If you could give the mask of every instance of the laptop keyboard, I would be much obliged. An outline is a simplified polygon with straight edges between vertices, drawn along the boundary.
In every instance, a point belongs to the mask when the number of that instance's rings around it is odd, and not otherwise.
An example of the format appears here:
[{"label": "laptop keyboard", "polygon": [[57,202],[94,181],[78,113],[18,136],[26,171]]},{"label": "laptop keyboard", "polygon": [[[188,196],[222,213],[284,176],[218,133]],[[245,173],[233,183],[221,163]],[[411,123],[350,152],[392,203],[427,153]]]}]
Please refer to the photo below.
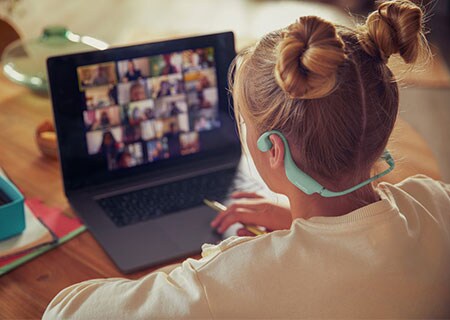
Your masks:
[{"label": "laptop keyboard", "polygon": [[203,205],[203,199],[218,200],[222,200],[228,197],[230,193],[238,189],[252,190],[256,191],[262,187],[255,181],[251,180],[238,173],[235,168],[198,176],[161,185],[125,193],[97,200],[97,202],[103,209],[116,226],[122,227],[194,207]]}]

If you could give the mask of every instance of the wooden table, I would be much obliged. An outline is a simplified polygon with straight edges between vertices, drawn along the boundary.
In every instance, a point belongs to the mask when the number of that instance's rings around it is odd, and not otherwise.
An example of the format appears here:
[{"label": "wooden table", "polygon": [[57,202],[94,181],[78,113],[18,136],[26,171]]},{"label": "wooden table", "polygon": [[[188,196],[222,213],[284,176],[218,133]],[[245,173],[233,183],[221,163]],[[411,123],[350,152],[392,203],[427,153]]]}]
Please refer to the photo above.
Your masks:
[{"label": "wooden table", "polygon": [[[88,231],[65,244],[44,254],[12,271],[0,278],[0,318],[40,318],[47,304],[60,290],[70,285],[87,279],[120,276],[134,279],[163,266],[159,266],[131,275],[124,275],[119,272]],[[28,198],[38,198],[44,201],[46,205],[67,208],[67,201],[64,196],[58,162],[44,157],[40,154],[34,139],[34,132],[37,125],[46,119],[52,120],[51,107],[48,97],[40,97],[21,87],[9,82],[0,74],[0,165]],[[424,173],[434,178],[439,178],[439,172],[436,161],[423,139],[406,123],[399,120],[394,136],[396,141],[390,145],[394,155],[402,155],[402,160],[398,161],[398,168],[386,177],[387,181],[394,182],[416,173]],[[170,263],[183,261],[179,260]]]}]

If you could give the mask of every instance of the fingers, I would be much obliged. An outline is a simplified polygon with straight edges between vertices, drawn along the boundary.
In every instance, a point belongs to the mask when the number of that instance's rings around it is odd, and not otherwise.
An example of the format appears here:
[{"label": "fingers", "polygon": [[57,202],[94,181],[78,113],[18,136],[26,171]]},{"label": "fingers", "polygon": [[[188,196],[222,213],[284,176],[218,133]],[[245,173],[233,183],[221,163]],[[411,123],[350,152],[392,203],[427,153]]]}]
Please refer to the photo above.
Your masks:
[{"label": "fingers", "polygon": [[240,236],[255,236],[255,234],[251,232],[244,228],[241,228],[237,230],[237,235]]},{"label": "fingers", "polygon": [[252,198],[254,199],[263,198],[262,196],[256,193],[252,192],[250,192],[236,191],[231,194],[231,198],[236,199],[243,198],[247,198],[251,199]]},{"label": "fingers", "polygon": [[228,206],[227,210],[220,212],[214,219],[211,223],[211,226],[214,228],[218,226],[226,216],[238,211],[257,211],[260,213],[266,211],[268,204],[264,200],[259,202],[259,199],[254,199],[251,201],[237,201],[232,204]]},{"label": "fingers", "polygon": [[222,233],[226,230],[232,225],[239,222],[240,223],[250,225],[262,225],[254,220],[261,220],[259,219],[258,219],[258,215],[253,212],[251,212],[243,210],[237,210],[231,213],[230,213],[224,217],[220,223],[217,228],[217,232]]},{"label": "fingers", "polygon": [[233,207],[232,211],[231,209],[231,205],[227,210],[219,212],[215,218],[210,222],[211,227],[215,228],[219,226],[222,222],[223,219],[232,212],[239,211],[250,211],[250,210],[242,208],[239,208]]},{"label": "fingers", "polygon": [[264,198],[260,198],[262,199],[237,200],[227,207],[227,210],[223,211],[225,212],[232,212],[238,209],[245,209],[255,211],[262,211],[266,210],[269,204],[267,202]]}]

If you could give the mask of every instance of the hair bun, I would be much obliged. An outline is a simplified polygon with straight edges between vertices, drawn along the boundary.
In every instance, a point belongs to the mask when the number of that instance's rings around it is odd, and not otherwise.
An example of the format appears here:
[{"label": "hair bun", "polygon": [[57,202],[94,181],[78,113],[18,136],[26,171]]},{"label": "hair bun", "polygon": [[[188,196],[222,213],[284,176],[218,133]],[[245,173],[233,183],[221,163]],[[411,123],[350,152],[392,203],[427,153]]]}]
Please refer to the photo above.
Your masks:
[{"label": "hair bun", "polygon": [[339,65],[345,60],[344,43],[337,34],[336,30],[333,24],[318,17],[312,16],[300,17],[297,22],[290,25],[283,33],[283,38],[280,42],[277,48],[278,52],[278,57],[275,68],[275,77],[279,86],[293,98],[312,99],[323,97],[327,95],[334,89],[336,82],[336,72]]},{"label": "hair bun", "polygon": [[422,30],[422,21],[423,13],[420,7],[408,0],[399,0],[395,1],[388,1],[381,4],[377,11],[372,12],[368,17],[364,26],[358,36],[362,47],[368,54],[381,60],[386,63],[389,58],[392,54],[399,53],[406,63],[413,63],[417,60],[420,50],[426,47],[426,42]]}]

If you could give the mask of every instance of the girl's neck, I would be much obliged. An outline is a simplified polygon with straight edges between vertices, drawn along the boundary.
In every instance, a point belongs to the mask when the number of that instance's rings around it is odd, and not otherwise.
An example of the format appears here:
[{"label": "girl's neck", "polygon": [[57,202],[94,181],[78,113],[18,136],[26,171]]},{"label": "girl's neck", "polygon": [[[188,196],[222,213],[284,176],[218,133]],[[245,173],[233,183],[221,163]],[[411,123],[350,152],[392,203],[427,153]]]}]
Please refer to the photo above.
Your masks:
[{"label": "girl's neck", "polygon": [[380,200],[379,196],[370,184],[354,192],[344,196],[328,198],[323,197],[317,194],[311,195],[307,195],[298,189],[292,189],[288,196],[290,203],[292,219],[301,218],[308,219],[314,216],[341,216],[367,205]]}]

